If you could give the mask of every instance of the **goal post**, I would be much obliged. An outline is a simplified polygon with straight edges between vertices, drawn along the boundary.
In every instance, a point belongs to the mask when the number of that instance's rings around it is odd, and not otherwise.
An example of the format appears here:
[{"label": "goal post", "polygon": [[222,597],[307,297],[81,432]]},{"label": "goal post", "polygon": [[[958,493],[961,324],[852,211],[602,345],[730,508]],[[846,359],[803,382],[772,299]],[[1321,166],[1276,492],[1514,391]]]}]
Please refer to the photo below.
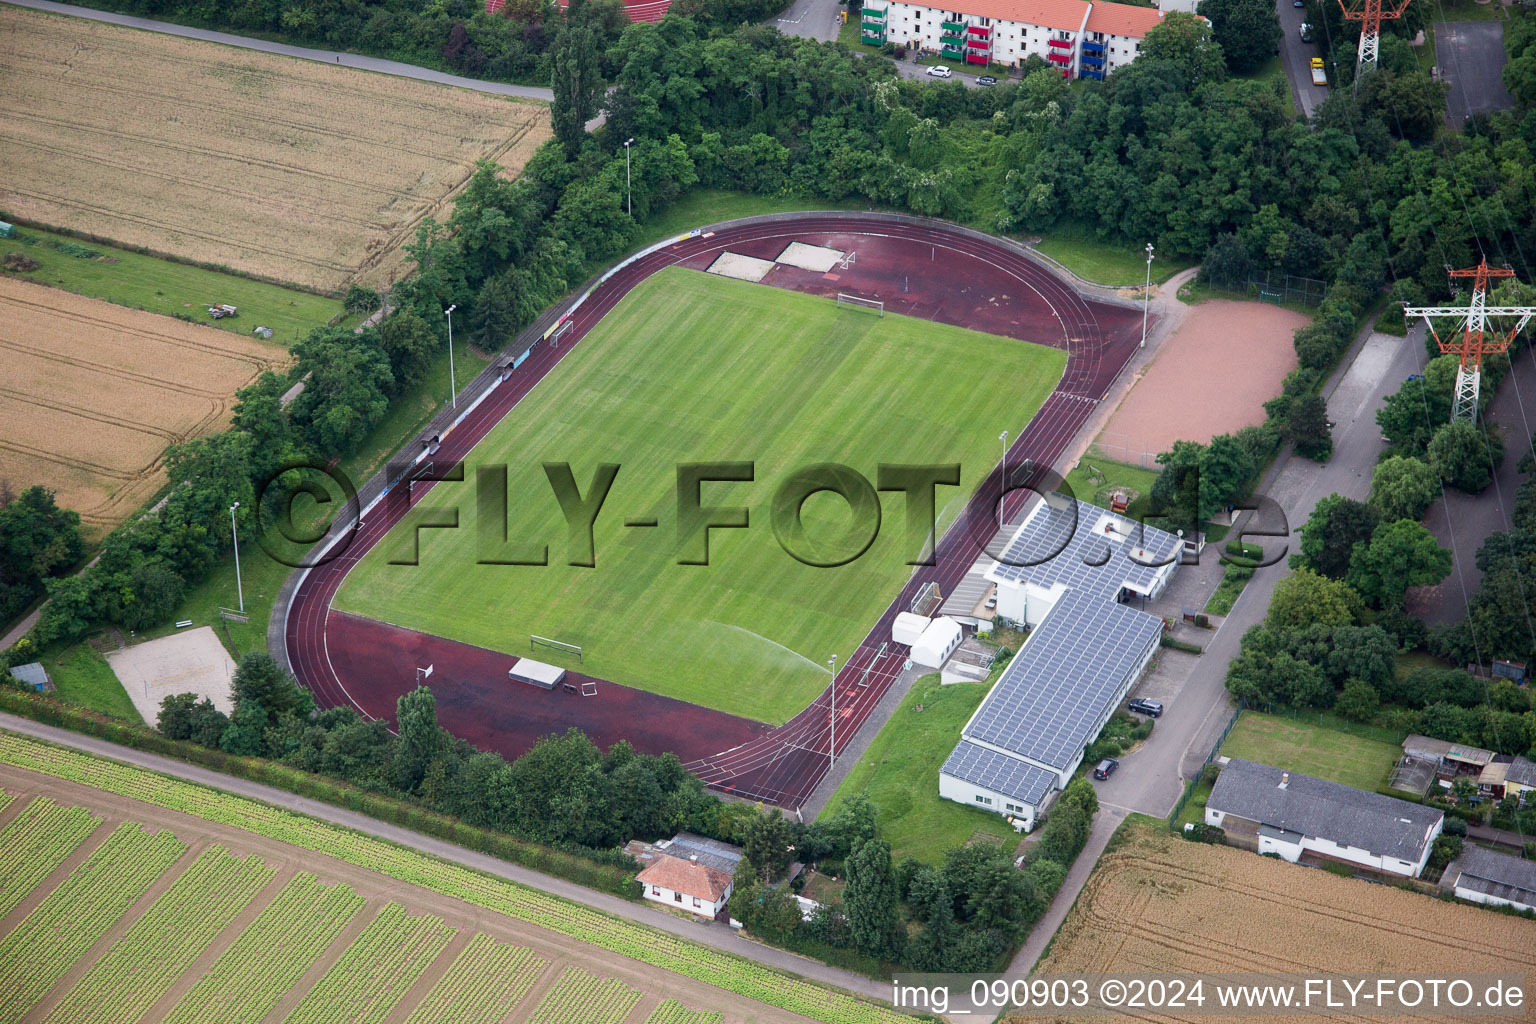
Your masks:
[{"label": "goal post", "polygon": [[874,300],[839,292],[836,300],[838,307],[858,309],[874,313],[878,316],[883,317],[884,305],[882,301]]}]

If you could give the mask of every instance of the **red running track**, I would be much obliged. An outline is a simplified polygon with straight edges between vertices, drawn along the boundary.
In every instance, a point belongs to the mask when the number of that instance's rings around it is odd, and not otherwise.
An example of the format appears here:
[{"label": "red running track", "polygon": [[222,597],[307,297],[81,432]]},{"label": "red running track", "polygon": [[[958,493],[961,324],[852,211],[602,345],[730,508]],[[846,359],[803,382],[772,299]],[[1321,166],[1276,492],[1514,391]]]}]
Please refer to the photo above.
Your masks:
[{"label": "red running track", "polygon": [[[578,726],[602,747],[624,738],[646,753],[675,752],[704,782],[720,790],[794,809],[804,802],[827,772],[832,733],[841,752],[899,674],[908,650],[889,641],[891,621],[930,580],[948,593],[996,531],[1001,477],[995,469],[940,541],[933,566],[919,567],[836,676],[836,730],[831,715],[833,685],[793,719],[778,728],[599,679],[595,698],[522,686],[509,691],[506,674],[515,657],[337,612],[330,603],[351,568],[431,486],[397,487],[366,518],[343,557],[306,572],[291,600],[285,638],[291,667],[322,706],[351,704],[370,717],[392,719],[397,697],[415,685],[414,667],[434,663],[433,687],[442,725],[477,746],[515,758],[542,736]],[[1042,266],[1009,247],[943,226],[809,213],[801,219],[732,225],[649,254],[612,276],[577,309],[556,350],[542,344],[445,439],[433,461],[442,464],[462,459],[636,284],[667,265],[704,269],[724,250],[771,259],[793,240],[854,252],[853,263],[825,275],[778,264],[762,283],[828,296],[841,291],[881,300],[894,311],[1066,349],[1069,356],[1061,382],[1008,450],[1010,474],[1017,478],[1022,462],[1049,467],[1090,415],[1136,347],[1140,315],[1136,310],[1086,301]]]}]

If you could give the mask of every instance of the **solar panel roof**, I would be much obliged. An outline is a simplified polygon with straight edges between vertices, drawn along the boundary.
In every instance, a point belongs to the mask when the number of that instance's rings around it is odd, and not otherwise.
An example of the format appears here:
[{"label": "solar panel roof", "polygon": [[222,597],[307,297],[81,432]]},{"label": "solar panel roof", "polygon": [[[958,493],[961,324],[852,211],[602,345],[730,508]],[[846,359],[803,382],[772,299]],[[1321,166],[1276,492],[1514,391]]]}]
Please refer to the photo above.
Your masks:
[{"label": "solar panel roof", "polygon": [[1162,628],[1161,619],[1089,592],[1069,590],[1060,597],[983,702],[964,735],[1063,770],[1074,762],[1118,696],[1119,688],[1149,646],[1156,642]]},{"label": "solar panel roof", "polygon": [[[1176,535],[1118,516],[1096,506],[1073,500],[1061,510],[1042,500],[1037,500],[1035,509],[1009,543],[991,574],[999,580],[1030,582],[1047,588],[1061,583],[1077,591],[1099,594],[1102,600],[1113,602],[1124,583],[1142,592],[1149,590],[1162,566],[1175,557],[1182,542]],[[1103,532],[1103,524],[1113,525],[1120,540]]]},{"label": "solar panel roof", "polygon": [[1018,800],[1029,805],[1037,805],[1057,782],[1055,774],[1025,761],[962,739],[943,765],[942,773]]}]

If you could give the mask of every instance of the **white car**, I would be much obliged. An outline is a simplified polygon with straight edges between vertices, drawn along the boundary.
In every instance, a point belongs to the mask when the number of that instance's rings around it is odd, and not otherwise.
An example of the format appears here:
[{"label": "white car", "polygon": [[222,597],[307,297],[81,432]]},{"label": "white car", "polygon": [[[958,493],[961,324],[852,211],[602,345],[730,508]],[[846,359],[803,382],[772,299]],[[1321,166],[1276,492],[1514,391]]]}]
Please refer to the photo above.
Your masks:
[{"label": "white car", "polygon": [[953,72],[949,67],[941,65],[928,66],[927,73],[928,76],[946,79],[951,77]]}]

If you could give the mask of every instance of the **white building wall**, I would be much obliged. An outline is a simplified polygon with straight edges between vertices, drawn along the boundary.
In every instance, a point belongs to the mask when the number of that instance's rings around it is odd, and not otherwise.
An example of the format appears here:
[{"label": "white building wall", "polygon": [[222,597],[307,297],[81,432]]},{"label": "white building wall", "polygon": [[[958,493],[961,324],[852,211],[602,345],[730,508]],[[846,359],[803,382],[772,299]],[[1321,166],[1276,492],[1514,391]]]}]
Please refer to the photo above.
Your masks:
[{"label": "white building wall", "polygon": [[[1322,837],[1302,836],[1299,843],[1291,844],[1260,835],[1258,847],[1260,853],[1276,852],[1289,861],[1295,862],[1303,850],[1363,866],[1373,870],[1410,877],[1418,877],[1426,864],[1433,839],[1440,831],[1438,822],[1430,831],[1424,854],[1419,862],[1413,863],[1340,844]],[[1223,828],[1225,812],[1207,807],[1204,816],[1206,824]]]},{"label": "white building wall", "polygon": [[1262,854],[1273,853],[1278,855],[1283,859],[1292,863],[1298,862],[1302,851],[1302,846],[1298,843],[1290,843],[1270,836],[1260,835],[1258,843],[1258,852]]},{"label": "white building wall", "polygon": [[939,793],[942,798],[973,807],[989,811],[1024,822],[1024,831],[1033,830],[1038,813],[1050,804],[1052,794],[1048,794],[1039,807],[1021,802],[1003,794],[983,788],[941,772],[939,780]]},{"label": "white building wall", "polygon": [[727,904],[733,887],[728,887],[720,900],[713,902],[691,896],[685,893],[680,894],[666,888],[646,884],[643,894],[646,899],[670,907],[682,909],[706,918],[713,919]]},{"label": "white building wall", "polygon": [[1510,906],[1523,911],[1536,910],[1536,903],[1528,903],[1496,897],[1477,890],[1465,888],[1459,884],[1454,887],[1454,894],[1459,898],[1491,906]]}]

